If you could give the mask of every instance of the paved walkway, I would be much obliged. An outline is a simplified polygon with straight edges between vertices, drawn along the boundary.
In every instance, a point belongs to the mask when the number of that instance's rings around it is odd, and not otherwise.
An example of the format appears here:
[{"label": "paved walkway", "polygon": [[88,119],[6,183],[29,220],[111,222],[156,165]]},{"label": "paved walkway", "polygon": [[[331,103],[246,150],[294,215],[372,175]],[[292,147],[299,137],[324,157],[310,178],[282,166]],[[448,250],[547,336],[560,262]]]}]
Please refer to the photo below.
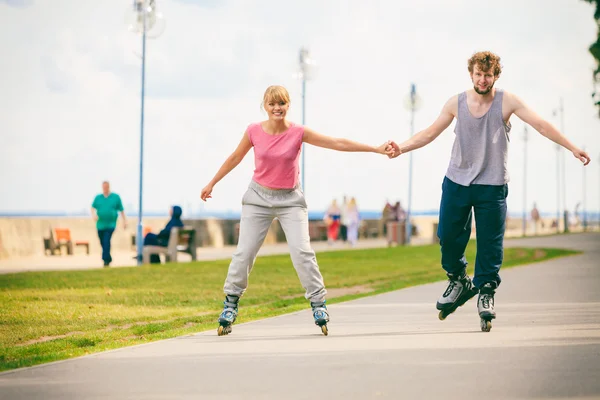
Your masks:
[{"label": "paved walkway", "polygon": [[314,325],[309,310],[236,326],[231,336],[219,337],[212,331],[37,367],[0,374],[0,399],[320,399],[600,399],[600,234],[571,235],[507,241],[507,246],[535,246],[583,249],[584,254],[506,270],[502,272],[503,282],[496,296],[497,318],[490,333],[481,333],[474,299],[444,321],[438,321],[434,303],[445,287],[444,281],[330,306],[332,318],[329,337],[322,336]]}]

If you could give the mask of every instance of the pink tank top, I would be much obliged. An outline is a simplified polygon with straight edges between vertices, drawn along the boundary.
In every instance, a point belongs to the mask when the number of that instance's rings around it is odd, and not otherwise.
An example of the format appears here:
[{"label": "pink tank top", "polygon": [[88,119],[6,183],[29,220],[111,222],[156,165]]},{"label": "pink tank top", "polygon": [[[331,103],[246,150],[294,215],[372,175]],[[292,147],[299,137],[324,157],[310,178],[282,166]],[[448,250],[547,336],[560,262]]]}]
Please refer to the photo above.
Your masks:
[{"label": "pink tank top", "polygon": [[249,126],[247,130],[248,137],[254,148],[255,162],[255,169],[253,177],[254,181],[263,186],[276,189],[291,189],[295,188],[299,180],[299,160],[303,139],[304,127],[300,125],[291,124],[287,131],[277,135],[271,135],[265,132],[260,123],[254,123]]}]

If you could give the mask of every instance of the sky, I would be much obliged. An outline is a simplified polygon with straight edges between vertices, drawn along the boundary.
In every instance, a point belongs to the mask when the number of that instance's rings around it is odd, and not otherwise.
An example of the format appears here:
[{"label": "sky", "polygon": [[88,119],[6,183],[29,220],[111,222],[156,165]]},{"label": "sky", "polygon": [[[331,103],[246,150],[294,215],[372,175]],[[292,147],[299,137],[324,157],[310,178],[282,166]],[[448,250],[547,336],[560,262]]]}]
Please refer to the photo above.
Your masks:
[{"label": "sky", "polygon": [[[415,116],[415,132],[430,126],[448,98],[472,87],[466,62],[475,51],[490,50],[500,55],[504,70],[496,85],[522,98],[535,112],[561,129],[560,117],[552,113],[564,99],[564,133],[592,156],[592,163],[584,169],[569,152],[563,151],[567,190],[558,192],[571,212],[585,196],[587,209],[596,213],[600,205],[600,120],[592,102],[594,60],[587,50],[597,34],[592,5],[580,0],[503,0],[433,0],[422,2],[403,0],[291,0],[278,2],[259,0],[155,0],[166,20],[164,34],[147,41],[144,147],[143,210],[166,213],[171,204],[181,204],[186,215],[198,212],[240,212],[242,196],[254,172],[253,151],[213,189],[213,198],[203,204],[199,194],[239,142],[247,125],[267,118],[260,106],[265,88],[276,83],[287,87],[292,98],[288,120],[302,123],[301,82],[298,78],[298,52],[304,45],[317,64],[306,86],[306,126],[323,134],[378,145],[388,140],[402,141],[411,137],[410,114],[404,104],[413,82],[421,101]],[[139,198],[141,77],[141,37],[127,30],[126,22],[131,0],[0,0],[0,50],[4,56],[0,66],[0,116],[2,193],[0,212],[87,212],[104,179],[110,181],[113,191],[121,195],[128,213],[136,213]],[[325,210],[333,198],[355,197],[361,210],[380,210],[387,201],[409,203],[409,155],[392,160],[374,153],[343,153],[309,146],[305,147],[305,191],[310,212]],[[536,202],[541,212],[552,213],[557,209],[557,147],[530,127],[525,158],[524,124],[513,115],[509,159],[510,176],[508,206],[513,215]],[[454,136],[454,122],[435,142],[413,153],[411,208],[415,211],[437,210]]]}]

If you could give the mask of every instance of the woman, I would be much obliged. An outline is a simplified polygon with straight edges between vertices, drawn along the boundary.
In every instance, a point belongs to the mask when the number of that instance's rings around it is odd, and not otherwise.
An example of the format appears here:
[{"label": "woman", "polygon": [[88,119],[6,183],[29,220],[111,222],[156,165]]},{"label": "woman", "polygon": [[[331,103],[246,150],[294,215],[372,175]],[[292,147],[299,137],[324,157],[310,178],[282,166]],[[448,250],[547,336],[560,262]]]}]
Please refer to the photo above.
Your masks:
[{"label": "woman", "polygon": [[341,211],[337,203],[337,200],[334,199],[325,214],[325,221],[327,226],[327,230],[328,244],[331,245],[338,239],[339,229],[340,229]]},{"label": "woman", "polygon": [[[157,234],[149,233],[145,236],[144,241],[144,246],[150,246],[148,245],[159,246],[168,246],[169,236],[170,238],[171,229],[175,227],[183,227],[184,225],[181,220],[182,210],[180,206],[174,205],[170,211],[171,218],[163,230],[160,231],[158,235]],[[154,263],[159,264],[161,263],[160,256],[157,254],[152,254],[150,257],[150,262],[154,264]]]},{"label": "woman", "polygon": [[347,218],[348,222],[347,233],[348,240],[352,247],[355,247],[358,237],[358,230],[360,221],[360,217],[359,212],[357,206],[356,200],[353,196],[350,201],[347,208]]},{"label": "woman", "polygon": [[242,199],[242,211],[238,245],[231,262],[224,287],[225,298],[224,309],[219,318],[218,335],[229,334],[237,316],[239,299],[247,288],[249,275],[258,251],[274,218],[278,219],[285,233],[294,267],[306,292],[305,296],[311,303],[315,324],[321,327],[322,332],[327,335],[327,323],[329,319],[325,303],[326,291],[314,252],[310,245],[307,205],[299,184],[299,158],[302,144],[307,143],[320,147],[349,152],[372,152],[394,156],[394,149],[388,142],[376,147],[362,144],[345,139],[325,136],[303,126],[294,124],[286,119],[290,104],[289,94],[283,86],[270,86],[263,95],[263,106],[268,115],[268,120],[249,125],[236,149],[225,161],[214,177],[201,192],[201,199],[205,201],[211,197],[214,186],[241,162],[250,149],[254,147],[255,169],[252,181]]}]

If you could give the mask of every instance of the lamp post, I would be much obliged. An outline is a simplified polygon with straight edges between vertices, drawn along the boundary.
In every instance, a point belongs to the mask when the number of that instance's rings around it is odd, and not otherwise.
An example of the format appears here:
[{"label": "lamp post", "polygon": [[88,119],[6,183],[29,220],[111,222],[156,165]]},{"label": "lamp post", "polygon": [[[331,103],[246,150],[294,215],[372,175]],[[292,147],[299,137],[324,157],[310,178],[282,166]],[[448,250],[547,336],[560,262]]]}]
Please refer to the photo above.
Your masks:
[{"label": "lamp post", "polygon": [[141,75],[141,101],[140,124],[140,160],[139,183],[138,223],[136,236],[137,258],[137,264],[142,265],[143,238],[142,234],[143,228],[142,222],[143,214],[143,177],[144,143],[144,118],[145,96],[145,75],[146,53],[146,38],[156,38],[161,35],[165,27],[164,19],[161,13],[157,12],[156,7],[156,0],[134,0],[132,9],[128,10],[126,17],[126,23],[129,30],[142,36]]},{"label": "lamp post", "polygon": [[557,233],[560,233],[560,177],[560,145],[557,144],[556,147],[557,154],[556,155],[556,180],[557,190],[556,195],[557,195],[556,199],[557,203],[557,218],[556,223],[557,221],[556,229]]},{"label": "lamp post", "polygon": [[[302,82],[302,125],[305,125],[306,101],[306,82],[312,77],[311,73],[315,65],[314,59],[311,59],[308,49],[304,48],[300,48],[299,59],[299,63],[300,69],[299,76]],[[306,194],[305,177],[305,145],[306,144],[302,143],[301,160],[301,183],[304,194]]]},{"label": "lamp post", "polygon": [[[565,157],[560,145],[557,145],[557,168],[557,172],[560,168],[560,179],[559,181],[557,176],[557,184],[559,187],[559,193],[560,191],[560,180],[562,181],[562,201],[564,213],[564,232],[568,232],[568,224],[567,215],[568,209],[566,201],[566,188]],[[565,134],[564,117],[564,111],[563,98],[561,97],[559,101],[559,107],[553,111],[553,115],[555,116],[559,115],[560,119],[560,129],[562,134]],[[558,221],[560,221],[560,217],[557,221],[557,232],[559,232]]]},{"label": "lamp post", "polygon": [[524,133],[523,137],[524,143],[524,155],[523,160],[524,164],[523,169],[523,217],[522,226],[523,232],[523,236],[526,236],[527,224],[527,164],[527,149],[528,135],[527,124],[524,127]]},{"label": "lamp post", "polygon": [[[584,232],[587,231],[587,219],[586,198],[586,169],[585,165],[582,169],[582,175],[583,173],[582,180],[582,204],[583,224],[583,228]],[[585,145],[581,148],[585,151]]]},{"label": "lamp post", "polygon": [[[406,224],[406,245],[410,244],[412,232],[411,218],[412,196],[413,152],[409,152],[409,176],[407,209]],[[416,111],[420,108],[421,100],[416,91],[416,85],[412,82],[410,92],[405,101],[405,108],[409,110],[411,114],[410,125],[410,137],[412,137],[414,133],[414,116]]]}]

